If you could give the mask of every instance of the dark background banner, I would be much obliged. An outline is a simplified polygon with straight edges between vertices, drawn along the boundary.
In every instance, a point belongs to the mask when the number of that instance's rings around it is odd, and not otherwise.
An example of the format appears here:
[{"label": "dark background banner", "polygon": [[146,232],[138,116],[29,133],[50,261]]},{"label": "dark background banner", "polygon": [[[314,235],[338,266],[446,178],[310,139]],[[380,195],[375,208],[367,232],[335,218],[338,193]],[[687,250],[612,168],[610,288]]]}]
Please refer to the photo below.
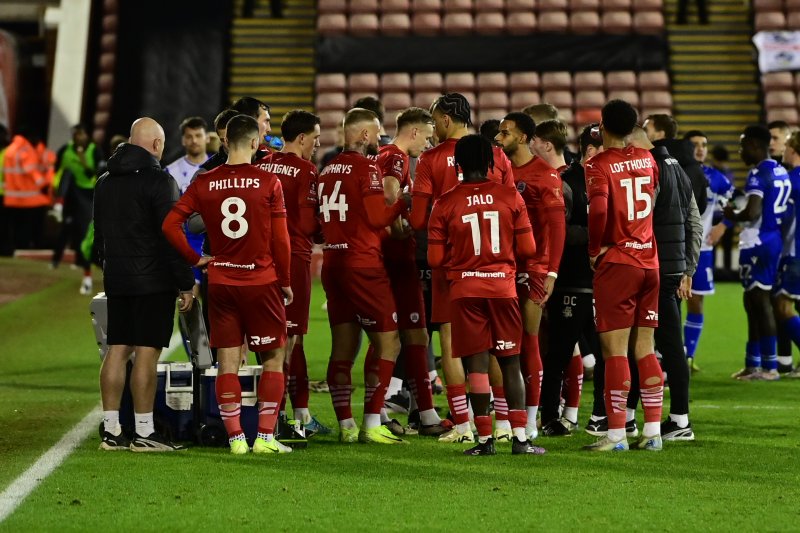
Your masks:
[{"label": "dark background banner", "polygon": [[317,47],[317,67],[320,72],[426,72],[559,71],[664,70],[668,67],[667,44],[663,37],[650,35],[586,35],[537,34],[532,36],[392,37],[333,37],[321,39]]}]

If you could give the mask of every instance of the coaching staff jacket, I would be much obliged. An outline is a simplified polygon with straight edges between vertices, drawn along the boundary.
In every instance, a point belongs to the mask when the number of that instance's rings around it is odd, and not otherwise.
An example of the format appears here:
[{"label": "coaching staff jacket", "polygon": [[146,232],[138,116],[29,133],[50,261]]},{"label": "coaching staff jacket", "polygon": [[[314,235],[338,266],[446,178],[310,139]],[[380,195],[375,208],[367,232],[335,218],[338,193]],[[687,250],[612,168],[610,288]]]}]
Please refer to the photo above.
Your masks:
[{"label": "coaching staff jacket", "polygon": [[95,241],[102,260],[105,292],[110,296],[142,295],[169,292],[190,291],[194,284],[194,277],[190,268],[166,240],[161,231],[162,222],[180,196],[176,181],[167,172],[162,170],[157,159],[141,147],[125,143],[120,145],[108,161],[108,170],[99,179],[95,187],[94,209]]}]

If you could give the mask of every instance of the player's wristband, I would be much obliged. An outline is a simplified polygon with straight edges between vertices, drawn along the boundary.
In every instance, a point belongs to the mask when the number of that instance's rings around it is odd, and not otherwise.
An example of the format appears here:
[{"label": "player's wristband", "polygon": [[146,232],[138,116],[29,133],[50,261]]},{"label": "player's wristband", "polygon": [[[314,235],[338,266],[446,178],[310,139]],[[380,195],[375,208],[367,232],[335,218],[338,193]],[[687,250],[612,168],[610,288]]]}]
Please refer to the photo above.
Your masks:
[{"label": "player's wristband", "polygon": [[723,218],[722,221],[723,224],[729,229],[734,227],[735,223],[729,219]]},{"label": "player's wristband", "polygon": [[559,278],[557,272],[552,271],[547,273],[547,277],[551,277],[555,279]]}]

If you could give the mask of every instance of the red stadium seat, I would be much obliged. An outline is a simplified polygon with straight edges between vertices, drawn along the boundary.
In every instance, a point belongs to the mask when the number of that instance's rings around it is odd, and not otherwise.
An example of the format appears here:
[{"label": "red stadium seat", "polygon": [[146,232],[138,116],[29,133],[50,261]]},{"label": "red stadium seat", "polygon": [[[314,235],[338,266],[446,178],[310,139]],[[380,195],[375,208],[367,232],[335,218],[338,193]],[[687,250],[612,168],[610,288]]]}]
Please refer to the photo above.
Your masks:
[{"label": "red stadium seat", "polygon": [[342,14],[321,14],[317,20],[317,30],[322,36],[342,35],[347,33],[348,25],[348,20],[346,15]]},{"label": "red stadium seat", "polygon": [[532,12],[513,12],[509,11],[507,16],[506,23],[507,28],[510,34],[515,35],[528,35],[537,30],[537,20],[536,15]]},{"label": "red stadium seat", "polygon": [[576,109],[595,108],[601,108],[606,102],[605,93],[601,90],[578,90],[575,94],[575,100],[574,104]]},{"label": "red stadium seat", "polygon": [[790,72],[775,72],[762,75],[761,79],[763,87],[765,91],[780,90],[794,90],[795,86],[795,80],[793,74]]},{"label": "red stadium seat", "polygon": [[668,91],[670,88],[670,83],[668,74],[664,71],[645,71],[638,74],[638,86],[640,90],[661,90]]},{"label": "red stadium seat", "polygon": [[600,15],[595,11],[582,11],[578,12],[573,12],[569,19],[570,25],[570,29],[573,33],[580,34],[594,34],[598,32],[600,27]]},{"label": "red stadium seat", "polygon": [[381,100],[386,109],[401,110],[412,106],[412,98],[408,92],[387,92],[382,94]]},{"label": "red stadium seat", "polygon": [[785,7],[787,12],[791,12],[795,10],[800,10],[800,0],[785,0]]},{"label": "red stadium seat", "polygon": [[317,13],[321,15],[324,14],[345,14],[347,11],[347,0],[318,0]]},{"label": "red stadium seat", "polygon": [[337,139],[338,133],[335,129],[331,130],[322,130],[319,140],[321,148],[327,148],[331,147],[335,145]]},{"label": "red stadium seat", "polygon": [[663,0],[637,0],[633,3],[632,8],[634,12],[641,11],[659,11],[663,12]]},{"label": "red stadium seat", "polygon": [[573,97],[571,91],[567,90],[545,90],[542,95],[542,101],[553,105],[559,108],[572,108],[573,104]]},{"label": "red stadium seat", "polygon": [[797,125],[800,121],[800,116],[797,109],[793,108],[776,108],[774,109],[769,109],[766,114],[767,122],[782,120],[791,125]]},{"label": "red stadium seat", "polygon": [[609,11],[619,11],[630,10],[632,5],[632,0],[601,0],[601,7],[604,12]]},{"label": "red stadium seat", "polygon": [[358,100],[362,98],[369,97],[380,99],[380,96],[377,91],[351,91],[348,95],[349,101],[353,104]]},{"label": "red stadium seat", "polygon": [[330,129],[334,129],[342,125],[343,117],[343,110],[341,111],[318,111],[318,115],[320,118],[321,123],[321,127],[323,130]]},{"label": "red stadium seat", "polygon": [[575,12],[590,11],[595,11],[599,10],[600,0],[570,0],[570,9],[574,16]]},{"label": "red stadium seat", "polygon": [[344,112],[348,107],[348,103],[345,94],[340,92],[341,93],[325,93],[317,95],[315,101],[315,109],[318,111],[335,111]]},{"label": "red stadium seat", "polygon": [[566,31],[568,27],[568,17],[566,13],[562,11],[548,11],[540,13],[538,21],[538,27],[541,32],[553,32],[562,33]]},{"label": "red stadium seat", "polygon": [[423,35],[438,35],[441,31],[441,18],[438,12],[414,12],[412,18],[412,30],[414,34]]},{"label": "red stadium seat", "polygon": [[800,30],[800,12],[796,11],[788,12],[787,19],[787,29],[793,31]]},{"label": "red stadium seat", "polygon": [[583,108],[576,111],[573,123],[577,126],[581,128],[589,124],[600,122],[602,118],[601,115],[601,107],[597,107],[595,108]]},{"label": "red stadium seat", "polygon": [[800,91],[800,72],[796,72],[798,73],[795,73],[795,89]]},{"label": "red stadium seat", "polygon": [[348,75],[348,91],[352,93],[355,92],[377,92],[380,84],[378,75],[374,73],[357,73]]},{"label": "red stadium seat", "polygon": [[784,7],[784,3],[783,0],[752,0],[753,8],[756,13],[760,12],[769,11],[783,11]]},{"label": "red stadium seat", "polygon": [[112,94],[98,94],[96,104],[96,111],[107,112],[111,112],[112,100]]},{"label": "red stadium seat", "polygon": [[520,91],[537,91],[540,87],[540,80],[538,72],[515,72],[510,74],[509,81],[509,87],[511,92]]},{"label": "red stadium seat", "polygon": [[381,34],[391,36],[399,36],[406,35],[410,32],[411,22],[409,15],[406,13],[386,13],[381,16],[380,23],[380,28]]},{"label": "red stadium seat", "polygon": [[444,0],[443,5],[443,10],[445,15],[452,13],[472,13],[474,6],[472,0]]},{"label": "red stadium seat", "polygon": [[477,117],[478,117],[476,125],[478,126],[484,122],[488,120],[498,120],[502,121],[505,116],[509,111],[505,108],[480,108],[477,113]]},{"label": "red stadium seat", "polygon": [[641,104],[643,108],[667,108],[671,109],[673,104],[672,97],[669,91],[655,90],[644,90],[641,94]]},{"label": "red stadium seat", "polygon": [[786,20],[784,14],[781,12],[775,11],[777,12],[763,12],[755,14],[754,25],[756,32],[763,31],[778,31],[786,29]]},{"label": "red stadium seat", "polygon": [[378,0],[349,0],[349,12],[352,14],[361,13],[376,14],[379,12],[378,5]]},{"label": "red stadium seat", "polygon": [[513,110],[518,111],[528,106],[540,103],[542,101],[539,93],[535,91],[512,91],[510,99],[510,108]]},{"label": "red stadium seat", "polygon": [[114,83],[114,75],[110,73],[106,73],[98,76],[97,87],[100,92],[106,92],[110,93],[113,91]]},{"label": "red stadium seat", "polygon": [[638,87],[636,73],[632,71],[615,71],[606,73],[606,87],[608,90],[617,89],[634,89]]},{"label": "red stadium seat", "polygon": [[386,73],[381,76],[381,92],[390,92],[394,91],[401,92],[410,92],[412,86],[411,81],[411,77],[408,73],[402,72],[404,73]]},{"label": "red stadium seat", "polygon": [[506,73],[502,72],[485,72],[477,74],[477,86],[480,91],[501,91],[506,92],[508,89],[508,79]]},{"label": "red stadium seat", "polygon": [[474,20],[471,13],[463,12],[445,12],[442,23],[443,32],[447,35],[463,35],[472,33],[474,26]]},{"label": "red stadium seat", "polygon": [[539,0],[538,5],[539,12],[541,13],[549,11],[558,11],[563,12],[567,11],[568,5],[569,4],[568,0]]},{"label": "red stadium seat", "polygon": [[110,15],[106,15],[102,17],[102,26],[103,32],[116,32],[118,28],[119,17],[115,13]]},{"label": "red stadium seat", "polygon": [[506,0],[506,9],[509,13],[524,12],[533,12],[536,8],[536,0]]},{"label": "red stadium seat", "polygon": [[412,85],[415,92],[435,92],[439,94],[443,93],[445,89],[444,79],[441,73],[415,73],[412,78]]},{"label": "red stadium seat", "polygon": [[633,18],[633,28],[636,33],[643,34],[659,34],[664,32],[664,15],[659,11],[642,11],[634,13]]},{"label": "red stadium seat", "polygon": [[603,90],[605,86],[605,77],[603,73],[599,71],[586,71],[584,72],[575,72],[573,80],[573,84],[576,91],[589,90]]},{"label": "red stadium seat", "polygon": [[617,34],[631,33],[632,17],[629,11],[605,11],[601,17],[602,31],[606,33]]},{"label": "red stadium seat", "polygon": [[412,2],[411,9],[412,13],[435,12],[439,14],[442,8],[442,0],[413,0]]},{"label": "red stadium seat", "polygon": [[[573,123],[573,118],[574,118],[572,110],[570,107],[563,107],[558,109],[558,119],[562,121],[563,123],[568,125]],[[550,103],[552,102],[547,102]]]},{"label": "red stadium seat", "polygon": [[425,91],[421,92],[415,92],[413,99],[413,105],[419,107],[426,109],[429,109],[431,105],[442,93],[441,91]]},{"label": "red stadium seat", "polygon": [[499,12],[480,12],[475,17],[475,32],[480,35],[497,35],[503,33],[506,28],[506,20],[503,14]]},{"label": "red stadium seat", "polygon": [[504,0],[477,0],[475,3],[475,9],[477,13],[484,12],[496,12],[501,13],[505,8],[505,4]]},{"label": "red stadium seat", "polygon": [[492,91],[485,92],[479,92],[477,103],[477,108],[482,109],[507,109],[509,106],[509,99],[506,92]]},{"label": "red stadium seat", "polygon": [[475,90],[476,84],[474,73],[445,73],[444,84],[447,92],[463,92],[467,91],[471,92]]},{"label": "red stadium seat", "polygon": [[349,19],[349,34],[357,36],[369,36],[378,34],[379,24],[378,18],[376,14],[359,13],[351,15]]},{"label": "red stadium seat", "polygon": [[607,95],[608,100],[618,99],[623,100],[631,104],[633,107],[638,108],[640,104],[640,100],[638,91],[632,90],[610,90]]},{"label": "red stadium seat", "polygon": [[410,9],[410,0],[381,0],[379,4],[380,4],[380,9],[382,13],[408,13]]},{"label": "red stadium seat", "polygon": [[541,87],[543,91],[554,90],[566,90],[571,91],[573,85],[572,80],[572,76],[569,72],[563,71],[557,71],[555,72],[546,72],[541,74]]},{"label": "red stadium seat", "polygon": [[317,93],[338,92],[342,92],[346,90],[347,84],[347,80],[345,74],[319,74],[316,78],[316,89]]},{"label": "red stadium seat", "polygon": [[771,91],[766,93],[765,98],[765,107],[768,109],[783,108],[797,108],[797,99],[794,91],[777,90],[779,91]]}]

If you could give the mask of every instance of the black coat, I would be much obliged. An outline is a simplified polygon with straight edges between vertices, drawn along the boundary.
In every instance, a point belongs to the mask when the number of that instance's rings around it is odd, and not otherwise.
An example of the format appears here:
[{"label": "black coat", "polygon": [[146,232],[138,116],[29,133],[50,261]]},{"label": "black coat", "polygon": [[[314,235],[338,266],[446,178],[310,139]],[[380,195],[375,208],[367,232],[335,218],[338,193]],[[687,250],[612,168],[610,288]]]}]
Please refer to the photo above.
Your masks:
[{"label": "black coat", "polygon": [[140,146],[122,143],[108,162],[108,171],[100,177],[95,188],[94,209],[95,241],[103,264],[105,292],[110,296],[141,295],[192,290],[194,278],[190,268],[168,243],[161,230],[162,222],[179,197],[179,190],[174,178],[161,169],[158,160]]},{"label": "black coat", "polygon": [[707,194],[708,180],[704,173],[701,165],[694,157],[694,148],[690,141],[677,139],[665,139],[652,142],[657,147],[662,146],[666,148],[670,155],[677,160],[690,180],[692,189],[700,214],[704,213],[707,203]]},{"label": "black coat", "polygon": [[692,190],[689,179],[677,160],[671,156],[664,146],[656,146],[651,151],[659,169],[659,179],[656,198],[653,209],[653,229],[656,242],[661,275],[679,275],[684,273],[686,269],[686,223],[692,196]]}]

